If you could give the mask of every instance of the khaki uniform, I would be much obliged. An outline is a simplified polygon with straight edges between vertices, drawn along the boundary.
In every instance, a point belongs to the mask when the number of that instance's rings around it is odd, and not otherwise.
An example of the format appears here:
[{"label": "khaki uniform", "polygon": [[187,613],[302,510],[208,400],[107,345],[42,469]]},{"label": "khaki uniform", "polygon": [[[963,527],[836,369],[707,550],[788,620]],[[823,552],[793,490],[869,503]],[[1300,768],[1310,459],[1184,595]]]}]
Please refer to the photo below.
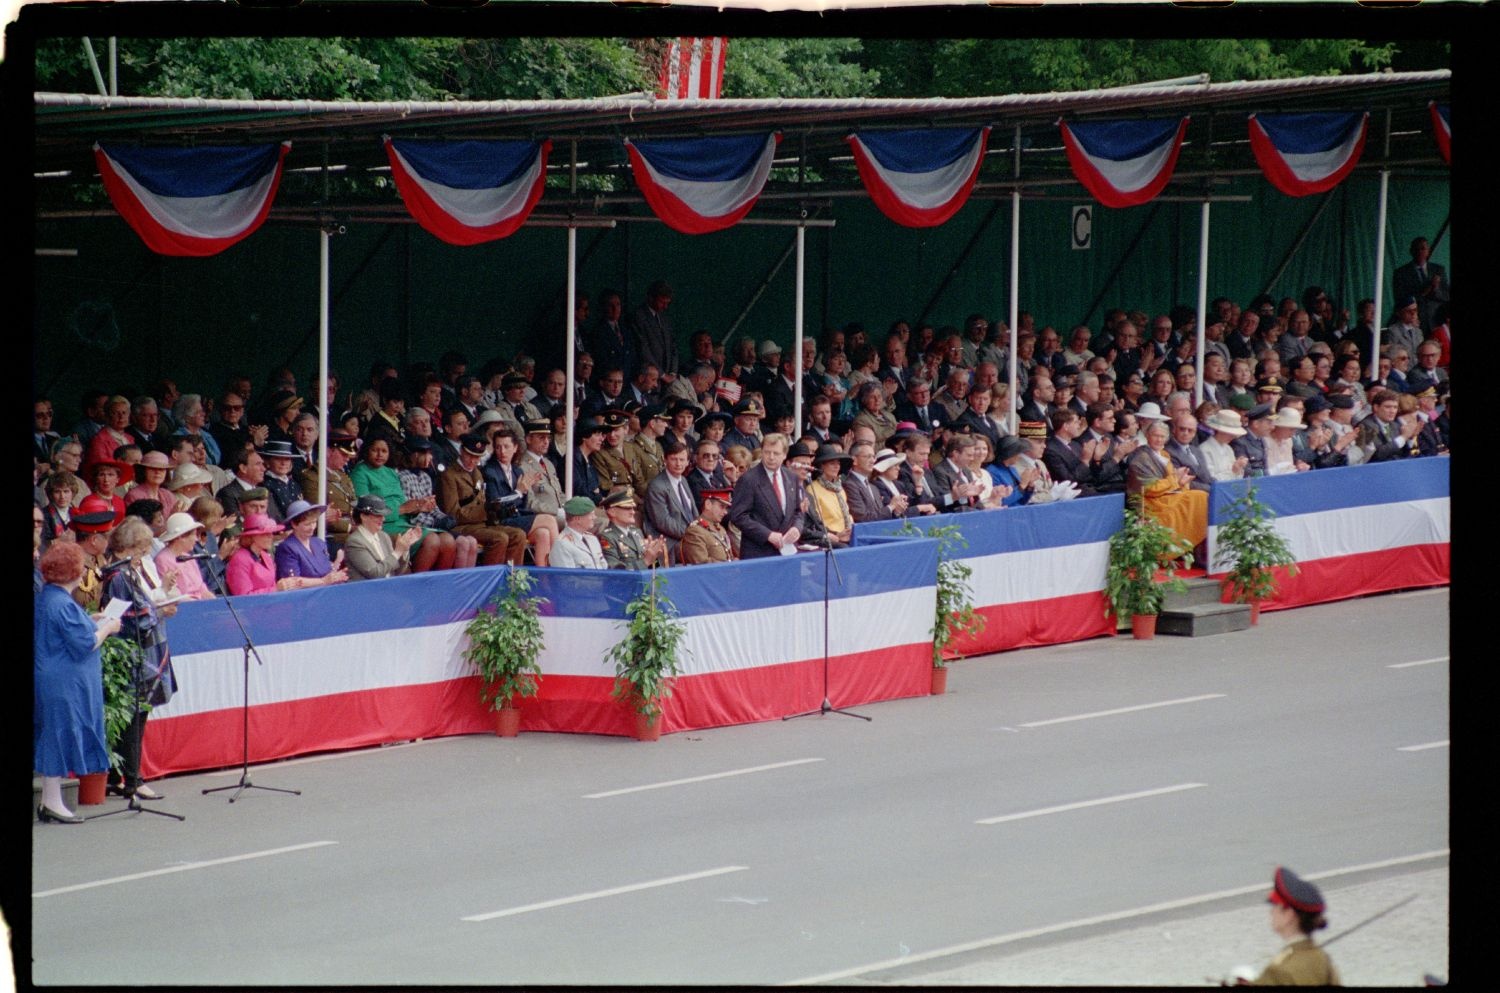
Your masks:
[{"label": "khaki uniform", "polygon": [[91,613],[98,610],[102,592],[102,567],[106,564],[107,556],[91,557],[85,556],[85,566],[80,584],[73,592],[72,596],[78,604]]},{"label": "khaki uniform", "polygon": [[525,472],[542,472],[544,477],[527,491],[527,505],[530,510],[540,514],[555,515],[564,501],[563,488],[554,467],[549,459],[528,452],[521,454],[521,464]]},{"label": "khaki uniform", "polygon": [[645,537],[642,531],[634,527],[619,527],[612,522],[596,533],[608,568],[638,570],[646,569],[644,544]]},{"label": "khaki uniform", "polygon": [[441,509],[458,522],[451,530],[455,534],[473,536],[487,551],[498,544],[508,546],[506,559],[513,563],[520,563],[527,544],[527,534],[519,528],[488,524],[482,476],[478,467],[472,473],[466,472],[456,463],[447,468],[439,477],[438,503]]},{"label": "khaki uniform", "polygon": [[723,525],[712,523],[699,517],[688,528],[678,547],[678,559],[681,564],[687,565],[731,561],[734,557],[729,533]]},{"label": "khaki uniform", "polygon": [[1335,986],[1342,985],[1339,976],[1328,955],[1309,938],[1304,938],[1285,947],[1256,979],[1252,985],[1287,986]]},{"label": "khaki uniform", "polygon": [[635,481],[622,450],[613,450],[605,448],[590,455],[590,462],[599,477],[601,493],[606,495],[613,490],[619,488],[629,488],[635,491]]},{"label": "khaki uniform", "polygon": [[634,490],[637,501],[644,501],[649,483],[664,469],[664,456],[658,439],[638,435],[624,444],[624,457],[632,476]]},{"label": "khaki uniform", "polygon": [[[326,534],[331,537],[341,537],[349,535],[353,522],[353,508],[358,499],[352,480],[346,472],[329,468],[327,476],[327,506],[339,511],[339,520],[326,520]],[[298,478],[304,499],[311,503],[317,503],[318,467],[310,466],[299,471]]]}]

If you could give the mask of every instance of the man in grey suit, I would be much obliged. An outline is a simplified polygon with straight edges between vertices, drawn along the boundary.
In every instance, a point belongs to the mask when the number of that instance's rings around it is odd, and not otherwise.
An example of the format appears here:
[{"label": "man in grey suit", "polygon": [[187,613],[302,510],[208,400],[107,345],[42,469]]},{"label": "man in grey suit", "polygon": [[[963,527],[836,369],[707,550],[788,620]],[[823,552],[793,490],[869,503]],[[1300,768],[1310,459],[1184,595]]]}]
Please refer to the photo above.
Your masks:
[{"label": "man in grey suit", "polygon": [[904,495],[898,494],[891,496],[871,478],[876,463],[874,445],[868,442],[857,442],[849,449],[854,463],[845,477],[844,491],[854,522],[885,520],[904,515],[907,503]]},{"label": "man in grey suit", "polygon": [[1197,418],[1190,414],[1179,414],[1173,420],[1171,437],[1164,447],[1174,465],[1188,468],[1194,474],[1190,484],[1191,489],[1211,490],[1212,476],[1197,445]]},{"label": "man in grey suit", "polygon": [[685,475],[690,459],[689,448],[667,435],[661,441],[664,469],[653,478],[646,491],[646,515],[644,531],[649,535],[666,537],[670,555],[675,559],[677,547],[687,529],[697,517],[697,505]]},{"label": "man in grey suit", "polygon": [[652,364],[659,368],[661,384],[669,384],[676,378],[678,371],[678,344],[671,320],[666,312],[673,299],[672,287],[663,280],[657,280],[648,287],[645,301],[632,315],[630,324],[634,344],[637,367]]}]

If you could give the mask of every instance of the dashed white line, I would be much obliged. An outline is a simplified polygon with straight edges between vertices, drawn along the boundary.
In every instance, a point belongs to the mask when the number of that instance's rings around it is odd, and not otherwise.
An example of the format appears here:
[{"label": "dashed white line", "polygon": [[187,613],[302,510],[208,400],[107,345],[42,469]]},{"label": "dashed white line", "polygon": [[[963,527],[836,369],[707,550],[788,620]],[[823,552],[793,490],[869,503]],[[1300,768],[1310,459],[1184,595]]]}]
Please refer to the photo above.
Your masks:
[{"label": "dashed white line", "polygon": [[1151,797],[1200,788],[1206,785],[1201,783],[1183,783],[1170,786],[1061,805],[977,820],[977,824],[988,825],[1109,804]]},{"label": "dashed white line", "polygon": [[1449,740],[1438,741],[1408,746],[1400,747],[1396,750],[1403,752],[1413,752],[1430,749],[1447,747],[1451,746]]},{"label": "dashed white line", "polygon": [[608,897],[647,889],[660,887],[747,870],[746,866],[726,866],[713,869],[638,883],[520,906],[492,912],[462,917],[462,921],[479,922]]},{"label": "dashed white line", "polygon": [[1156,708],[1223,698],[1227,695],[1219,692],[1191,697],[1175,699],[1055,718],[1025,723],[1017,726],[1024,728],[1031,728],[1147,710]]},{"label": "dashed white line", "polygon": [[244,861],[337,844],[337,841],[325,840],[210,860],[186,863],[164,868],[62,887],[33,893],[33,898],[42,898],[120,883],[131,882],[152,877]]},{"label": "dashed white line", "polygon": [[1426,665],[1449,661],[1450,656],[1441,656],[1432,658],[1387,665],[1388,668],[1399,669]]},{"label": "dashed white line", "polygon": [[[806,986],[834,982],[884,970],[1017,942],[1032,938],[1105,923],[1126,920],[1151,914],[1195,906],[1228,898],[1267,891],[1264,881],[1249,885],[1050,925],[912,954],[777,984],[783,986]],[[1310,874],[1304,878],[1317,880],[1416,863],[1450,854],[1448,848]]]},{"label": "dashed white line", "polygon": [[812,757],[709,774],[584,795],[585,799],[606,798],[626,794],[736,776],[824,761],[822,758]]}]

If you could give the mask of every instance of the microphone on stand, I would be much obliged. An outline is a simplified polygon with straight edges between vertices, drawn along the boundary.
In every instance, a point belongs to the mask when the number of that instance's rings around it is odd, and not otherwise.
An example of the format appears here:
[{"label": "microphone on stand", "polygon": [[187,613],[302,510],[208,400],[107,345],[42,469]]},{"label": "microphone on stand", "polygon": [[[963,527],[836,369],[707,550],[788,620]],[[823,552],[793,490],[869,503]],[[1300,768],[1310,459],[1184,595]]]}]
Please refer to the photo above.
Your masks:
[{"label": "microphone on stand", "polygon": [[196,560],[210,560],[219,557],[215,554],[210,552],[204,552],[202,553],[185,554],[176,556],[175,560],[179,562],[184,562]]}]

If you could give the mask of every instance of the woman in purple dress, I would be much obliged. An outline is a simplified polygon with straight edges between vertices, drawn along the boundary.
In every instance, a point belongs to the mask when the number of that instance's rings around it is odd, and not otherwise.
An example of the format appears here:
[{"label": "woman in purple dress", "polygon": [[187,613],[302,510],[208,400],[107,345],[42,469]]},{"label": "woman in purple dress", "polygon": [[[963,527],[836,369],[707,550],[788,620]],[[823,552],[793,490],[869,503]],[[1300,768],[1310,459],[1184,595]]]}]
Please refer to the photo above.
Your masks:
[{"label": "woman in purple dress", "polygon": [[297,500],[288,507],[287,518],[292,533],[276,548],[275,556],[277,589],[296,589],[337,584],[347,581],[347,571],[342,567],[343,551],[339,550],[335,558],[330,561],[326,542],[316,535],[318,521],[327,505],[313,505],[304,500]]}]

